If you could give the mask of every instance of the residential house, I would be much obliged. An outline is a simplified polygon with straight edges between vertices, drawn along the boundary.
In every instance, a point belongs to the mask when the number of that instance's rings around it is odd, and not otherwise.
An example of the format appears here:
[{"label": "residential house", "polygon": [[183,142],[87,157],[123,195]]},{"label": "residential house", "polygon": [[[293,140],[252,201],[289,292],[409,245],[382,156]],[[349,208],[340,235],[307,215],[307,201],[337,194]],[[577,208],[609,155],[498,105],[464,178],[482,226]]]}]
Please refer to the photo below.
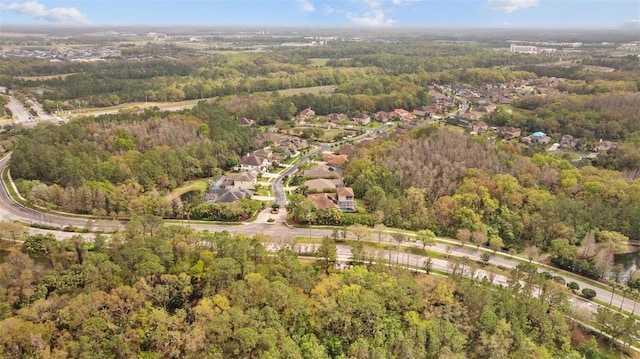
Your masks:
[{"label": "residential house", "polygon": [[455,117],[448,117],[445,119],[446,123],[457,126],[464,127],[469,127],[469,121],[463,118],[458,116],[453,116]]},{"label": "residential house", "polygon": [[493,96],[492,97],[493,100],[498,103],[503,105],[507,105],[511,104],[511,96],[512,95],[503,93],[501,94],[497,94]]},{"label": "residential house", "polygon": [[338,154],[345,155],[349,156],[348,155],[352,154],[355,150],[356,149],[355,146],[351,145],[344,145],[335,152]]},{"label": "residential house", "polygon": [[514,138],[520,137],[521,135],[521,130],[518,128],[513,127],[509,126],[502,126],[498,128],[498,133],[501,137],[509,139]]},{"label": "residential house", "polygon": [[431,104],[425,107],[427,112],[425,116],[434,119],[438,119],[442,116],[438,116],[445,114],[447,108],[445,104]]},{"label": "residential house", "polygon": [[349,117],[345,114],[339,113],[332,113],[328,115],[327,114],[326,119],[330,122],[340,122],[347,119]]},{"label": "residential house", "polygon": [[303,172],[303,176],[310,179],[315,178],[339,178],[341,177],[339,172],[336,168],[328,166],[327,164],[320,164],[312,168]]},{"label": "residential house", "polygon": [[249,171],[247,172],[256,171],[260,173],[268,172],[268,167],[270,166],[270,162],[265,158],[251,153],[241,159],[240,164],[237,168],[241,171]]},{"label": "residential house", "polygon": [[270,132],[265,133],[263,134],[258,142],[261,142],[257,145],[264,146],[271,145],[275,145],[282,141],[287,139],[289,137],[286,135],[282,134],[270,131]]},{"label": "residential house", "polygon": [[430,98],[431,97],[435,103],[442,104],[447,102],[450,101],[449,97],[446,95],[434,89],[433,89],[429,91]]},{"label": "residential house", "polygon": [[462,117],[468,120],[475,121],[481,119],[484,115],[484,113],[477,111],[474,110],[474,111],[467,112],[462,115]]},{"label": "residential house", "polygon": [[336,202],[334,193],[317,193],[315,194],[311,194],[307,195],[307,198],[316,204],[319,209],[338,208]]},{"label": "residential house", "polygon": [[617,148],[619,144],[617,142],[609,141],[603,141],[601,138],[600,140],[594,147],[594,151],[599,152],[607,151],[608,150],[612,148]]},{"label": "residential house", "polygon": [[332,208],[337,208],[346,211],[357,211],[357,207],[352,188],[348,187],[336,188],[336,193],[320,193],[307,195],[307,198],[314,202],[319,209]]},{"label": "residential house", "polygon": [[396,109],[391,113],[391,117],[394,117],[402,121],[405,121],[414,119],[415,117],[412,113],[404,109]]},{"label": "residential house", "polygon": [[338,207],[342,210],[346,210],[353,211],[357,210],[354,193],[352,187],[343,187],[341,188],[337,188],[336,192],[337,198],[337,203]]},{"label": "residential house", "polygon": [[[307,140],[298,137],[285,135],[277,133],[266,133],[262,135],[261,144],[268,144],[272,145],[277,151],[287,156],[293,154],[302,149],[309,147],[309,144]],[[264,151],[270,150],[270,148],[265,148]],[[272,152],[271,159],[274,155]],[[267,158],[271,158],[268,155]]]},{"label": "residential house", "polygon": [[471,123],[471,128],[472,132],[479,133],[483,133],[488,131],[489,130],[489,126],[485,122],[480,120],[481,121],[475,121]]},{"label": "residential house", "polygon": [[330,153],[327,153],[323,154],[323,161],[327,162],[328,165],[335,167],[340,167],[348,160],[348,156],[346,155],[338,155]]},{"label": "residential house", "polygon": [[551,137],[542,132],[535,132],[534,134],[527,136],[522,137],[520,140],[521,142],[529,144],[533,144],[537,143],[544,144],[548,144],[552,141]]},{"label": "residential house", "polygon": [[532,139],[532,142],[536,143],[547,144],[551,142],[551,137],[542,132],[538,131],[531,135]]},{"label": "residential house", "polygon": [[309,147],[309,144],[307,140],[292,136],[288,136],[287,138],[277,143],[277,150],[286,154],[293,154],[305,148]]},{"label": "residential house", "polygon": [[367,125],[370,121],[371,119],[369,115],[365,114],[359,114],[353,118],[354,121],[363,126]]},{"label": "residential house", "polygon": [[306,120],[314,118],[316,114],[311,108],[305,108],[299,113],[297,117],[299,121],[303,122]]},{"label": "residential house", "polygon": [[520,142],[524,143],[529,144],[533,143],[532,138],[531,136],[525,136],[520,138]]},{"label": "residential house", "polygon": [[563,136],[560,142],[560,147],[565,148],[576,148],[579,142],[579,140],[574,138],[572,135],[567,135]]},{"label": "residential house", "polygon": [[477,110],[478,111],[486,113],[490,113],[494,112],[497,108],[497,106],[493,104],[487,104],[487,105],[479,107]]},{"label": "residential house", "polygon": [[244,198],[250,198],[253,194],[253,192],[249,190],[237,189],[217,189],[209,189],[205,195],[205,202],[216,203],[230,203],[238,201]]},{"label": "residential house", "polygon": [[428,106],[421,106],[419,107],[414,109],[413,112],[414,115],[422,117],[427,117],[430,115],[430,111]]},{"label": "residential house", "polygon": [[385,123],[389,121],[391,116],[390,115],[388,112],[384,111],[379,111],[374,114],[374,119],[380,122]]},{"label": "residential house", "polygon": [[244,190],[253,189],[257,182],[257,178],[252,174],[248,172],[243,172],[239,173],[232,173],[226,176],[223,176],[219,181],[221,187],[228,189],[240,189]]},{"label": "residential house", "polygon": [[240,126],[247,127],[254,125],[254,120],[245,118],[246,117],[242,117],[237,119]]},{"label": "residential house", "polygon": [[311,180],[305,181],[304,184],[310,192],[320,192],[318,193],[327,192],[334,192],[337,188],[344,187],[342,180],[338,179],[333,179],[317,178]]},{"label": "residential house", "polygon": [[268,160],[273,156],[273,152],[269,147],[265,147],[265,148],[260,149],[253,152],[253,154],[257,156],[262,157]]}]

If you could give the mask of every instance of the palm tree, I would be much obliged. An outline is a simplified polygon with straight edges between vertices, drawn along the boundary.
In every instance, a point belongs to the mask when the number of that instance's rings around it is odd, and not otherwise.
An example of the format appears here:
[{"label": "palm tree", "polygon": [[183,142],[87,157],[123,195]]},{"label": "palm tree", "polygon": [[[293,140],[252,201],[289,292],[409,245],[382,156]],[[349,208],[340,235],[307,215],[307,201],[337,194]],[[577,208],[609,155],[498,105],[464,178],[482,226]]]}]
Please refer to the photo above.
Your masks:
[{"label": "palm tree", "polygon": [[630,296],[633,301],[633,306],[631,314],[631,316],[632,318],[635,312],[636,302],[637,299],[638,301],[638,295],[639,293],[637,289],[633,288],[632,288],[630,292]]},{"label": "palm tree", "polygon": [[619,310],[622,311],[623,304],[627,294],[629,293],[630,289],[627,285],[621,285],[621,289],[623,294],[623,297],[620,306]]},{"label": "palm tree", "polygon": [[612,289],[612,293],[609,305],[610,307],[612,304],[612,302],[616,287],[617,287],[617,282],[613,280],[609,280],[608,283],[609,287],[610,285]]}]

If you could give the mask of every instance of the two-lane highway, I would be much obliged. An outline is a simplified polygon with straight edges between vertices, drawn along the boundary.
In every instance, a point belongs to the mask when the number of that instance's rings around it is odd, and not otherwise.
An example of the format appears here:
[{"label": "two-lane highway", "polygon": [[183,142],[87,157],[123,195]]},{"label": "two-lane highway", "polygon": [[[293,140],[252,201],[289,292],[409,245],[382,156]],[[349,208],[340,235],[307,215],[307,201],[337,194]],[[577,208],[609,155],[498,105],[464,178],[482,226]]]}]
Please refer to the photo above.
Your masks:
[{"label": "two-lane highway", "polygon": [[[24,206],[15,201],[9,194],[8,190],[4,184],[3,180],[0,192],[0,219],[7,221],[18,221],[27,223],[53,227],[61,229],[69,225],[82,228],[86,226],[88,219],[67,217],[35,210]],[[10,153],[0,160],[0,174],[4,171],[8,164],[11,157]]]}]

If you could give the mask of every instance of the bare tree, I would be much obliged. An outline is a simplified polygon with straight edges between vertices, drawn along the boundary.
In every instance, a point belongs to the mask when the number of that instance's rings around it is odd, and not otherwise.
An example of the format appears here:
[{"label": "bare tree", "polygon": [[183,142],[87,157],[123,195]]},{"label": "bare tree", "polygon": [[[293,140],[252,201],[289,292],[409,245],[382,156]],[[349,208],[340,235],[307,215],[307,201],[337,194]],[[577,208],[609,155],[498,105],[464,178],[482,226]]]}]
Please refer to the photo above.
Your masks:
[{"label": "bare tree", "polygon": [[392,234],[392,236],[394,240],[397,244],[396,249],[398,254],[396,262],[398,262],[398,258],[400,251],[400,247],[401,243],[405,242],[407,239],[406,235],[404,233],[396,232]]},{"label": "bare tree", "polygon": [[456,234],[456,238],[461,242],[461,246],[464,246],[466,242],[468,242],[471,238],[471,231],[466,228],[462,228],[457,230]]},{"label": "bare tree", "polygon": [[531,262],[539,256],[539,249],[534,245],[530,245],[532,246],[529,246],[524,249],[524,253],[527,257],[529,261],[530,262]]},{"label": "bare tree", "polygon": [[471,236],[473,242],[476,246],[476,248],[478,251],[480,246],[485,244],[487,240],[487,235],[485,232],[481,231],[474,231]]}]

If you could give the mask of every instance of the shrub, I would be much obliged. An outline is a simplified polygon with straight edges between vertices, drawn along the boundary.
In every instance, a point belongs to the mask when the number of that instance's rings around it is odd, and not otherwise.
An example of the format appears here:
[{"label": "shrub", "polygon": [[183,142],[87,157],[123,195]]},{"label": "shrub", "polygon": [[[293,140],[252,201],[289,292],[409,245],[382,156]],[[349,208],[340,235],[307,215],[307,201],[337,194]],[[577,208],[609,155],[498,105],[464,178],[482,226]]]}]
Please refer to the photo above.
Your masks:
[{"label": "shrub", "polygon": [[575,293],[575,291],[579,290],[580,288],[578,283],[571,281],[573,282],[568,283],[567,286],[570,289]]},{"label": "shrub", "polygon": [[595,298],[597,293],[596,292],[595,290],[589,288],[585,288],[583,289],[582,290],[582,296],[589,300]]}]

